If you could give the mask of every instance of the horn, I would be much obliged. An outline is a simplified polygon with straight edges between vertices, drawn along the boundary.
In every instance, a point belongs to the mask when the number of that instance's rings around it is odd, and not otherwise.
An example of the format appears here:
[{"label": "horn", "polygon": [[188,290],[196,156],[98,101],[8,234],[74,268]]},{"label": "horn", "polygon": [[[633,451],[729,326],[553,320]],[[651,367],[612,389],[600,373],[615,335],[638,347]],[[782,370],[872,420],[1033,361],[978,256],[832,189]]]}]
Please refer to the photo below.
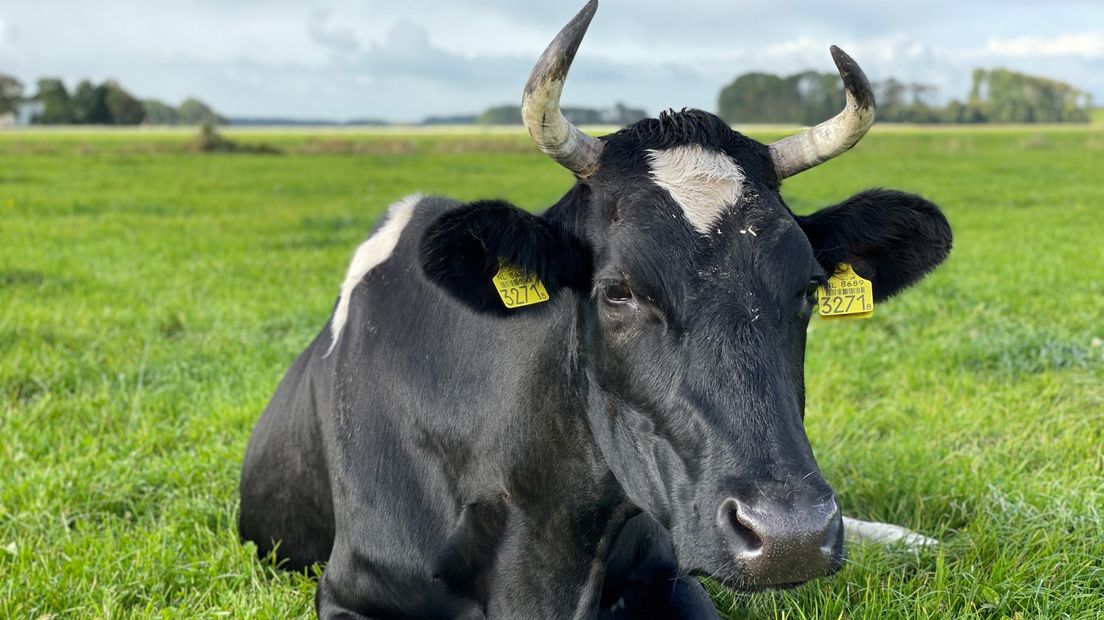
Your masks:
[{"label": "horn", "polygon": [[603,144],[600,140],[586,134],[570,123],[562,114],[559,103],[562,90],[573,59],[597,8],[597,0],[590,0],[576,16],[566,25],[549,45],[536,64],[525,87],[521,109],[524,123],[537,147],[565,167],[581,177],[587,177],[596,171]]},{"label": "horn", "polygon": [[852,58],[836,46],[831,46],[831,53],[844,84],[846,95],[846,104],[844,110],[834,117],[802,132],[782,139],[770,145],[769,150],[779,180],[793,176],[839,155],[853,147],[865,134],[874,122],[875,110],[874,96],[869,83],[862,70]]}]

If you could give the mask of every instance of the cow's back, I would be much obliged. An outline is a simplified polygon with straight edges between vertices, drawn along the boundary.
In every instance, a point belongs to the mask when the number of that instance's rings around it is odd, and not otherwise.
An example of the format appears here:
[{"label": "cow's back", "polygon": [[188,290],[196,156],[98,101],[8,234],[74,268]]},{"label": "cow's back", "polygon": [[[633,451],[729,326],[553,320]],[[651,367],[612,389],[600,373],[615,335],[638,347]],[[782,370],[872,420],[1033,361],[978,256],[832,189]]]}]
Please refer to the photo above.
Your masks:
[{"label": "cow's back", "polygon": [[[410,221],[423,201],[430,211],[440,212],[456,203],[438,199],[424,200],[416,196],[394,204],[354,256],[333,313],[322,330],[292,364],[265,409],[251,437],[244,459],[240,484],[241,502],[239,529],[242,539],[255,542],[262,558],[273,551],[284,569],[299,570],[329,558],[335,537],[334,508],[328,466],[334,440],[324,438],[323,429],[331,427],[335,409],[335,378],[339,377],[338,367],[349,369],[348,351],[335,351],[339,336],[357,332],[356,326],[346,328],[352,298],[366,275],[388,261],[408,262],[393,253],[401,237],[416,235],[430,216],[426,212],[413,227]],[[363,311],[357,306],[354,321],[362,319]]]},{"label": "cow's back", "polygon": [[317,418],[319,408],[329,405],[325,401],[332,388],[332,381],[315,361],[327,342],[323,334],[314,340],[296,360],[283,379],[253,432],[244,458],[240,485],[241,501],[239,531],[244,540],[254,541],[262,558],[275,549],[284,569],[299,570],[329,558],[334,538],[334,523],[331,494]]}]

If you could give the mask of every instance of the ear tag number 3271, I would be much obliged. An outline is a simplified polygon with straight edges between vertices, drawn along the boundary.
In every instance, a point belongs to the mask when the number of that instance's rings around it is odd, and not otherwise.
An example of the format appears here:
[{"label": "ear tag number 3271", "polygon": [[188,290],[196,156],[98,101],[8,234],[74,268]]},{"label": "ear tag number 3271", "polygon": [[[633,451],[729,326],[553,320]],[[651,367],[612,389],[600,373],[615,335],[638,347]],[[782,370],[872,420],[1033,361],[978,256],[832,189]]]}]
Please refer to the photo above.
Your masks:
[{"label": "ear tag number 3271", "polygon": [[869,318],[873,313],[874,307],[872,283],[858,275],[850,264],[842,263],[837,266],[836,272],[828,279],[827,286],[819,287],[817,296],[820,316],[827,319],[850,318]]},{"label": "ear tag number 3271", "polygon": [[549,300],[549,295],[544,285],[535,273],[529,272],[518,266],[510,264],[500,260],[499,269],[493,278],[493,282],[505,306],[511,309],[545,302]]}]

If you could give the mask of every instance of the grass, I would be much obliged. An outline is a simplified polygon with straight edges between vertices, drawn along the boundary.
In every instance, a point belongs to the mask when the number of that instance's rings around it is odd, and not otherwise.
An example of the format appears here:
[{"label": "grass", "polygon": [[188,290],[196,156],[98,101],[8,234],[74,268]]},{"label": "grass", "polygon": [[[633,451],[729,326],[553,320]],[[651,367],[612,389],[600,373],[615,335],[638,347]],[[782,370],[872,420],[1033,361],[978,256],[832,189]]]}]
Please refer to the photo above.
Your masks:
[{"label": "grass", "polygon": [[[313,615],[313,581],[260,564],[235,535],[238,468],[250,430],[287,366],[325,322],[351,252],[389,202],[417,190],[462,198],[503,197],[537,210],[565,191],[571,178],[516,133],[240,132],[230,137],[279,149],[283,154],[204,155],[188,151],[191,133],[82,131],[0,133],[0,575],[0,618],[281,618]],[[731,618],[1095,618],[1104,614],[1104,211],[1104,127],[877,130],[847,156],[788,181],[784,194],[795,209],[806,213],[874,185],[920,192],[943,206],[956,232],[956,249],[940,271],[863,322],[813,322],[807,359],[809,433],[823,470],[850,516],[902,523],[946,541],[936,549],[914,552],[878,547],[855,549],[841,574],[786,593],[716,596]]]}]

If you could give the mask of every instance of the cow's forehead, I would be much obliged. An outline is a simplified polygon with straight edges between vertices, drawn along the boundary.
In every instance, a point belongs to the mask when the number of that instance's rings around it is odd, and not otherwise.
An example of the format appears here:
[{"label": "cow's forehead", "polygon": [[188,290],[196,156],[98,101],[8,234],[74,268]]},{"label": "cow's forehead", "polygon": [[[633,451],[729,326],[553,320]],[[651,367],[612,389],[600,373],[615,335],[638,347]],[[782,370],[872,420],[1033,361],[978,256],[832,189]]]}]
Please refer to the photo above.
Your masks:
[{"label": "cow's forehead", "polygon": [[[754,164],[747,168],[742,159],[730,152],[700,144],[688,144],[646,150],[647,177],[669,196],[672,204],[698,236],[712,237],[711,244],[714,248],[743,245],[745,241],[761,250],[768,250],[787,229],[796,227],[796,222],[775,188],[770,187],[758,178]],[[722,237],[727,233],[730,237],[727,244]]]},{"label": "cow's forehead", "polygon": [[[806,238],[775,189],[760,178],[761,169],[741,151],[734,153],[703,144],[693,143],[641,149],[638,164],[653,189],[616,196],[622,216],[596,238],[603,239],[602,266],[624,274],[650,299],[663,305],[669,312],[680,314],[701,301],[701,295],[725,297],[731,306],[764,301],[761,295],[772,295],[772,282],[788,292],[806,281],[814,261]],[[665,195],[658,203],[655,198],[656,189]],[[756,290],[754,299],[744,294]]]},{"label": "cow's forehead", "polygon": [[707,234],[724,213],[738,204],[744,191],[745,174],[743,169],[725,153],[698,145],[690,144],[664,149],[651,149],[647,151],[651,177],[654,182],[669,193],[693,228],[700,234]]}]

